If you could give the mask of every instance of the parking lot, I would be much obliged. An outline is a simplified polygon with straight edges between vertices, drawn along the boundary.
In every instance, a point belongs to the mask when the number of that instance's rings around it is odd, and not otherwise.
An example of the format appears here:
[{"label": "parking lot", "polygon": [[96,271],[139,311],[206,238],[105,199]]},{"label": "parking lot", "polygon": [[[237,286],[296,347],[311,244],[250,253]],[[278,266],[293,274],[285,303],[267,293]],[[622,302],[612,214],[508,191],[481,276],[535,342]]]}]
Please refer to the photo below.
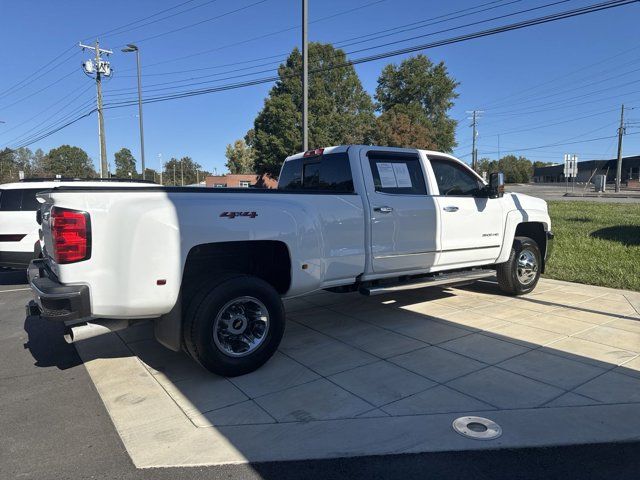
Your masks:
[{"label": "parking lot", "polygon": [[[632,190],[623,189],[618,195],[611,186],[607,186],[607,190],[604,195],[597,195],[592,184],[586,185],[582,183],[574,186],[568,186],[562,183],[528,183],[526,184],[510,184],[506,186],[506,191],[526,194],[538,197],[548,201],[582,201],[604,203],[636,203],[640,202],[640,192]],[[567,192],[571,195],[565,196]]]},{"label": "parking lot", "polygon": [[[30,340],[25,344],[38,366],[73,371],[83,363],[133,464],[138,468],[215,465],[427,452],[550,446],[639,440],[640,436],[640,294],[543,279],[532,295],[516,298],[499,295],[493,282],[480,282],[464,288],[422,290],[378,297],[323,293],[287,302],[289,324],[281,349],[265,367],[247,376],[225,379],[207,373],[183,355],[166,350],[153,340],[150,324],[78,343],[79,360],[65,364],[53,354],[43,355],[37,320],[24,317],[22,306],[29,295],[24,285],[3,285],[1,300],[10,314],[21,317]],[[456,417],[476,415],[492,419],[502,427],[502,437],[488,441],[465,438],[450,427]],[[2,342],[20,344],[16,334]],[[61,338],[49,338],[56,345]]]}]

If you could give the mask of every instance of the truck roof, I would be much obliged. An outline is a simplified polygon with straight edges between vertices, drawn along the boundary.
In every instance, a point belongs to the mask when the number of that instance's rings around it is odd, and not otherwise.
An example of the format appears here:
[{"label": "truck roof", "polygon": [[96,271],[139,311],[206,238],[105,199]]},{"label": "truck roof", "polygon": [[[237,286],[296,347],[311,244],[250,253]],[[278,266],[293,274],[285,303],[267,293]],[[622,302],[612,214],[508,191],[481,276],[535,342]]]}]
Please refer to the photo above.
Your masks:
[{"label": "truck roof", "polygon": [[338,153],[347,151],[350,147],[377,148],[397,152],[401,152],[412,153],[421,152],[427,155],[435,155],[455,160],[465,165],[466,163],[447,153],[436,151],[412,148],[395,147],[372,145],[342,145],[338,146],[332,146],[304,152],[300,152],[287,157],[284,162],[307,156],[332,153]]},{"label": "truck roof", "polygon": [[0,190],[21,189],[32,189],[36,188],[47,189],[64,186],[91,187],[107,187],[111,186],[134,187],[158,186],[155,182],[144,180],[137,180],[116,178],[102,179],[59,178],[61,179],[47,178],[30,178],[16,182],[0,184]]}]

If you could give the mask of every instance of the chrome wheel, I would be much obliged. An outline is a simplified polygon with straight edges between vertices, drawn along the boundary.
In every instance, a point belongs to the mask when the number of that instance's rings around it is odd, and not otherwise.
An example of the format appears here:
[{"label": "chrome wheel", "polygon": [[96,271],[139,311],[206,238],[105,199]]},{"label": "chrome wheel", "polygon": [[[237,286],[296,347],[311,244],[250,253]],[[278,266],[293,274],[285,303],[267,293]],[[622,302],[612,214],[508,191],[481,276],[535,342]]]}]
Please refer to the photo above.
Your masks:
[{"label": "chrome wheel", "polygon": [[213,337],[216,347],[225,354],[232,357],[240,357],[248,355],[257,349],[264,341],[269,330],[269,314],[267,309],[261,301],[254,297],[246,296],[233,299],[225,304],[220,310],[214,322],[213,329]]},{"label": "chrome wheel", "polygon": [[535,280],[538,270],[538,264],[535,253],[528,249],[524,249],[519,254],[517,262],[517,275],[519,282],[523,285],[529,285]]}]

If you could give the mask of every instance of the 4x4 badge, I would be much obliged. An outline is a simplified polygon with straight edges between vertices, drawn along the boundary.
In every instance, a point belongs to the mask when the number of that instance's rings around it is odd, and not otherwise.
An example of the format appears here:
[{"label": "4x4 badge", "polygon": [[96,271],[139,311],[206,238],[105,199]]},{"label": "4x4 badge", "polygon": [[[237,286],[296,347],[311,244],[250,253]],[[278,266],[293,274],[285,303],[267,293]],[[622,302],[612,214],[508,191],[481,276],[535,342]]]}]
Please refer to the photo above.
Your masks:
[{"label": "4x4 badge", "polygon": [[255,211],[235,212],[229,212],[225,211],[220,214],[220,217],[226,217],[230,219],[232,219],[238,217],[245,217],[254,218],[259,215]]}]

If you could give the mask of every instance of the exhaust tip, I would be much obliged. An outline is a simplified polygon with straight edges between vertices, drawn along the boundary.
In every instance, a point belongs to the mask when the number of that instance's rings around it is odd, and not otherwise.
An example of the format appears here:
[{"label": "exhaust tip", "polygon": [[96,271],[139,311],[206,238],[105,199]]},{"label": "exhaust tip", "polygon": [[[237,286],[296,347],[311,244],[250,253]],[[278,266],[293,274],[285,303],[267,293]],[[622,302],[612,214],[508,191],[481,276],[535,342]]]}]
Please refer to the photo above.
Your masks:
[{"label": "exhaust tip", "polygon": [[65,326],[65,328],[63,336],[64,339],[67,344],[71,344],[74,343],[74,339],[73,328],[68,326]]},{"label": "exhaust tip", "polygon": [[70,344],[98,336],[104,334],[120,330],[128,327],[131,323],[127,320],[95,320],[97,321],[85,322],[66,326],[63,336],[65,341]]}]

